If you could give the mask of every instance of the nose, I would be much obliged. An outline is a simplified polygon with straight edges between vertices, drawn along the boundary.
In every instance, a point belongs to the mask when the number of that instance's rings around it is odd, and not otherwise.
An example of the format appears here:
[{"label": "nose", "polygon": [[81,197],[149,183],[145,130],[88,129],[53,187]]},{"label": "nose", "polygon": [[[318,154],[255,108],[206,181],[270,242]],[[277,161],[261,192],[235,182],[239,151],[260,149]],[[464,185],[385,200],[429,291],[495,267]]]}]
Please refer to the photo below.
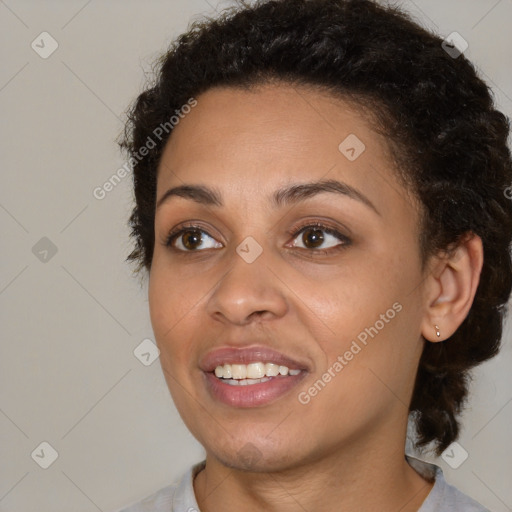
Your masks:
[{"label": "nose", "polygon": [[270,263],[270,258],[265,257],[265,252],[255,261],[248,263],[234,250],[229,269],[216,286],[207,303],[207,313],[215,319],[222,322],[242,326],[258,320],[268,320],[284,316],[289,308],[285,293],[286,287],[279,278],[279,270],[277,266]]}]

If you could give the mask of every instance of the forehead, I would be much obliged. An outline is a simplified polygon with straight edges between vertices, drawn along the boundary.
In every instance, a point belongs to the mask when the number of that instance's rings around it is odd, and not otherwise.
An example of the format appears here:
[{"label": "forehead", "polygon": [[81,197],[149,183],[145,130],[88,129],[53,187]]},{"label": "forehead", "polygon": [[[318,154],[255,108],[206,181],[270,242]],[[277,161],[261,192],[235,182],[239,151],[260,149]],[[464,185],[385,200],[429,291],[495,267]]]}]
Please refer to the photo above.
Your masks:
[{"label": "forehead", "polygon": [[385,139],[374,130],[368,119],[352,104],[316,88],[283,84],[268,84],[245,90],[238,88],[213,88],[197,97],[197,106],[175,127],[162,156],[159,171],[157,196],[161,196],[164,188],[189,183],[211,185],[238,194],[244,192],[270,192],[286,184],[324,179],[339,179],[355,187],[362,187],[379,202],[384,189],[392,182],[396,192],[399,187]]},{"label": "forehead", "polygon": [[346,101],[337,98],[318,88],[280,84],[266,84],[247,89],[222,87],[210,89],[197,98],[198,104],[175,128],[167,146],[174,152],[173,159],[200,157],[202,154],[184,155],[179,150],[185,141],[187,148],[224,152],[229,148],[248,151],[262,149],[257,158],[273,159],[277,155],[298,155],[315,150],[324,151],[330,145],[330,153],[337,155],[339,143],[349,134],[358,134],[360,139],[366,139],[370,146],[382,145],[382,142],[358,109]]}]

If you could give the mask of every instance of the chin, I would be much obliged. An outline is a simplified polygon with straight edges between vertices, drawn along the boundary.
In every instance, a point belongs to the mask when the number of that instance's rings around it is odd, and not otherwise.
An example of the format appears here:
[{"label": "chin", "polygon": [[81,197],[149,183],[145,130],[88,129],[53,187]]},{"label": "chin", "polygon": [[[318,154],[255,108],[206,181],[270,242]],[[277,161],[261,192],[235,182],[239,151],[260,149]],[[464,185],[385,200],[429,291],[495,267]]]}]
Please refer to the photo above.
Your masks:
[{"label": "chin", "polygon": [[256,435],[249,437],[245,435],[229,441],[222,447],[218,443],[211,448],[206,449],[208,455],[213,457],[225,466],[231,469],[235,470],[259,473],[265,473],[280,472],[300,464],[300,454],[296,453],[297,445],[289,446],[285,444],[276,445],[275,440],[271,440],[267,437],[259,437]]},{"label": "chin", "polygon": [[283,456],[283,454],[277,453],[267,454],[260,451],[251,443],[247,443],[247,445],[237,452],[228,454],[224,453],[214,455],[223,465],[233,470],[257,473],[272,473],[284,471],[296,465],[293,461]]}]

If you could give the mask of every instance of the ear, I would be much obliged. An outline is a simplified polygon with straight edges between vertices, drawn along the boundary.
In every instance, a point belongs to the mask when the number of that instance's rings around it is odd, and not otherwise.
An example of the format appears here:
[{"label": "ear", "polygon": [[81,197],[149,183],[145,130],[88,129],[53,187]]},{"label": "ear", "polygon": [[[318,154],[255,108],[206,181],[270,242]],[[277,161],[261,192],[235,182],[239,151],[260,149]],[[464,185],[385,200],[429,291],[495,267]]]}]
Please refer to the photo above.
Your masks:
[{"label": "ear", "polygon": [[[425,339],[432,342],[443,341],[453,335],[469,313],[478,285],[483,262],[483,247],[481,238],[473,233],[469,233],[449,255],[437,256],[425,283],[425,312],[421,326],[421,333]],[[440,331],[438,337],[436,331]]]}]

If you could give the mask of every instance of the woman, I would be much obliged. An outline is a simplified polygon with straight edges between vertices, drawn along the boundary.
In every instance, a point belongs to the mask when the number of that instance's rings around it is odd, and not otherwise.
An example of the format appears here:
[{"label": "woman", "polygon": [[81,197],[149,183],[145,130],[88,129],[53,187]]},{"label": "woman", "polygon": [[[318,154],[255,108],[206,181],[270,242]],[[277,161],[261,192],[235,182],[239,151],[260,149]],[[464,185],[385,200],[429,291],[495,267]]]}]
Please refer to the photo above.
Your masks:
[{"label": "woman", "polygon": [[506,143],[509,128],[506,118],[495,109],[488,90],[453,39],[445,42],[414,24],[403,12],[365,0],[271,0],[229,11],[217,19],[194,24],[162,57],[157,82],[139,96],[130,114],[124,143],[133,163],[136,205],[130,220],[136,247],[128,258],[149,273],[149,307],[162,367],[174,402],[188,428],[206,450],[206,460],[193,467],[177,485],[168,486],[125,511],[309,510],[332,511],[481,511],[485,508],[446,483],[439,468],[403,454],[409,417],[416,427],[416,446],[441,454],[459,435],[458,415],[467,395],[468,370],[498,353],[504,309],[512,287],[511,259],[512,204],[504,192],[512,181],[512,163]]}]

